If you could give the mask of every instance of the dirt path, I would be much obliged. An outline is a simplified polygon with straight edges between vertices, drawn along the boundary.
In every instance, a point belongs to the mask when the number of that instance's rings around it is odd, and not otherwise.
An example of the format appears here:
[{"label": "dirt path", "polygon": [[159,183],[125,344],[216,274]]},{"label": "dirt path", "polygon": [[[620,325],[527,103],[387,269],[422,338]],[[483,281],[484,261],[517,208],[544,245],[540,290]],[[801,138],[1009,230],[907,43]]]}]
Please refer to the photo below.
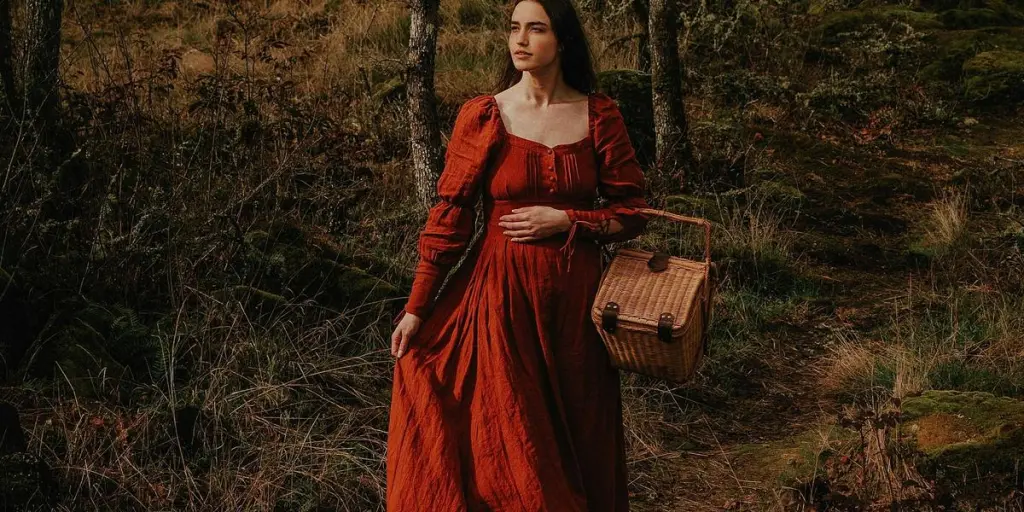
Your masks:
[{"label": "dirt path", "polygon": [[744,390],[723,406],[701,407],[695,421],[685,427],[693,448],[678,450],[658,495],[635,505],[637,511],[800,510],[778,478],[789,471],[802,476],[801,481],[810,481],[816,468],[801,467],[801,460],[812,460],[835,422],[839,404],[824,393],[821,374],[835,331],[856,339],[889,322],[894,299],[905,296],[915,270],[905,253],[914,236],[910,231],[943,184],[948,184],[956,172],[972,166],[982,166],[992,159],[977,148],[1002,150],[1017,143],[1012,134],[1024,132],[1024,122],[995,123],[984,130],[958,130],[957,145],[972,148],[970,155],[945,151],[933,133],[921,133],[882,150],[873,147],[843,148],[807,139],[791,148],[793,161],[798,163],[802,154],[815,154],[791,177],[811,203],[794,229],[801,235],[795,253],[804,258],[799,271],[820,285],[818,297],[810,301],[799,321],[774,325],[756,343],[763,366],[752,375]]}]

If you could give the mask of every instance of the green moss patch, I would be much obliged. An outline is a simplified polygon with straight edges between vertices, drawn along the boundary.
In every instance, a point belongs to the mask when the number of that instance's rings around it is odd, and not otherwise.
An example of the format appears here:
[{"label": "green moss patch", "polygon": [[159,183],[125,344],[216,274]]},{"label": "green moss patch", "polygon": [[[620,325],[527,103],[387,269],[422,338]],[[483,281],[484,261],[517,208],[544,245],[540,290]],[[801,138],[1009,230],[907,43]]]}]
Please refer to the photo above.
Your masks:
[{"label": "green moss patch", "polygon": [[1014,487],[1016,469],[1024,455],[1024,402],[1012,398],[998,397],[988,393],[936,390],[906,399],[903,404],[905,438],[914,443],[924,456],[918,465],[922,473],[934,479],[942,488],[966,501],[982,504],[1001,496]]},{"label": "green moss patch", "polygon": [[1006,50],[997,50],[980,53],[966,61],[962,67],[966,78],[965,93],[972,100],[1024,99],[1024,51]]}]

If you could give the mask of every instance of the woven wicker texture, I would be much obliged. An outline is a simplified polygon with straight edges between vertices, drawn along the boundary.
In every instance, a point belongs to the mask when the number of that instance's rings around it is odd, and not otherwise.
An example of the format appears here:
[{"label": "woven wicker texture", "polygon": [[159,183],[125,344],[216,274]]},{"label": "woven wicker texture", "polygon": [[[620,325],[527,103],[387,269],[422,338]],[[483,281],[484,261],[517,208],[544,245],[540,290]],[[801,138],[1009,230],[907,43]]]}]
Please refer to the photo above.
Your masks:
[{"label": "woven wicker texture", "polygon": [[[619,248],[605,271],[591,311],[591,316],[608,350],[613,365],[620,368],[682,383],[692,378],[703,359],[704,350],[705,322],[709,317],[711,291],[710,272],[710,223],[703,219],[695,219],[657,210],[645,209],[645,212],[682,222],[705,226],[705,262],[700,262],[678,257],[669,257],[666,270],[654,272],[647,265],[653,253],[629,248]],[[618,305],[617,324],[614,332],[608,332],[602,328],[603,309],[610,300]],[[657,335],[659,319],[663,313],[672,313],[671,342],[662,341]]]}]

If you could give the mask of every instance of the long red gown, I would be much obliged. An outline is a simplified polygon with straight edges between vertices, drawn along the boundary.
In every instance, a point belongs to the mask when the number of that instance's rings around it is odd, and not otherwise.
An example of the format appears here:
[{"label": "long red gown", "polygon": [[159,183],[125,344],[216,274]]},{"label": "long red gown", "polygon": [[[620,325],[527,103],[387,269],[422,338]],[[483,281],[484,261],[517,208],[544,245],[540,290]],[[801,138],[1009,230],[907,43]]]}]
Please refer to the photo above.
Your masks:
[{"label": "long red gown", "polygon": [[[411,295],[403,311],[424,318],[405,355],[396,361],[387,446],[386,510],[393,512],[434,511],[568,512],[625,511],[629,510],[619,377],[589,315],[602,273],[600,243],[633,239],[645,229],[648,218],[633,208],[646,207],[644,179],[617,105],[611,97],[597,92],[588,95],[589,137],[551,147],[506,131],[493,95],[479,95],[463,103],[446,152],[446,165],[436,187],[441,199],[431,210],[418,242],[419,259]],[[512,242],[496,222],[515,207],[544,204],[568,211],[573,229],[535,242]],[[441,282],[468,246],[473,234],[478,194],[484,194],[485,229],[439,297],[435,297]],[[625,228],[613,234],[607,232],[609,219],[616,218]],[[593,209],[597,194],[609,200],[603,209]]]}]

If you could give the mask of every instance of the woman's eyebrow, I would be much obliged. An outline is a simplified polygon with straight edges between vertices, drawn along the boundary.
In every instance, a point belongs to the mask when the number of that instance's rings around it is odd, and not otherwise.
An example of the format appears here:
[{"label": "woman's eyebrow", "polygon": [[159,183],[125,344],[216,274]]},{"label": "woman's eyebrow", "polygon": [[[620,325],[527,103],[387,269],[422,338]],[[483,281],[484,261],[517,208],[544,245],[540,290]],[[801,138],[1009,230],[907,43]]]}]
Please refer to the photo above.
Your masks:
[{"label": "woman's eyebrow", "polygon": [[[526,23],[527,26],[535,25],[542,26],[546,27],[548,25],[546,23],[538,21],[531,21]],[[520,22],[516,21],[512,21],[511,24],[516,25],[520,24]]]}]

